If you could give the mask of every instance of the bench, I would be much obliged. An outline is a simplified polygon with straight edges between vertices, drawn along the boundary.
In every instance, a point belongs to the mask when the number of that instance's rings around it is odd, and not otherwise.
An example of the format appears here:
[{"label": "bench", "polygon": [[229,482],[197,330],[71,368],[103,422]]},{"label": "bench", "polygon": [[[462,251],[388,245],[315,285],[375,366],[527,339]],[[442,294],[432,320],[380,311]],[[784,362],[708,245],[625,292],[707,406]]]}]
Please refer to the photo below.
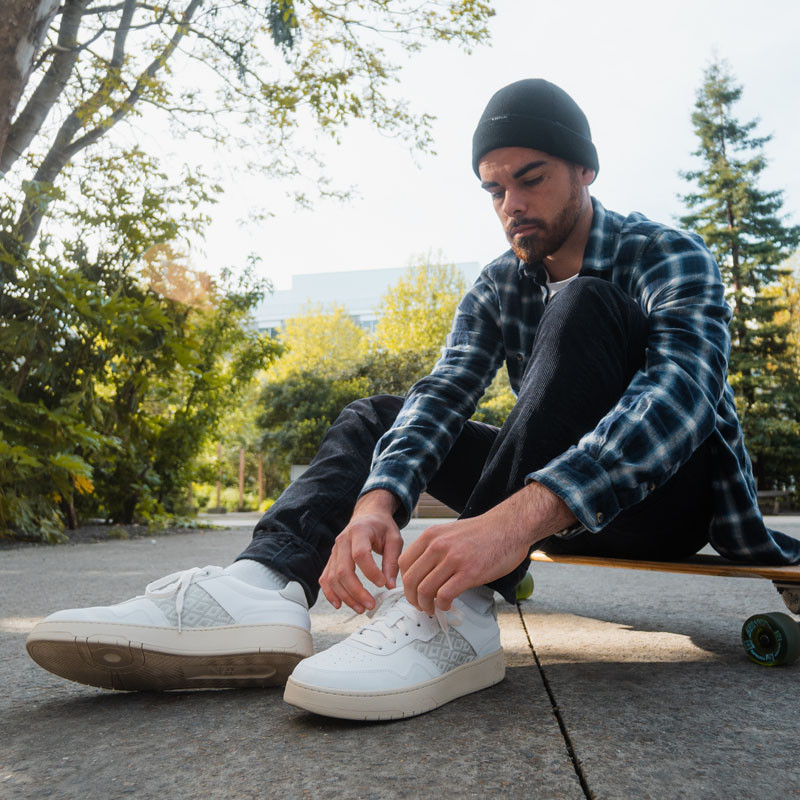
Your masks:
[{"label": "bench", "polygon": [[457,512],[434,498],[425,491],[420,497],[412,515],[413,518],[423,517],[436,518],[458,518]]},{"label": "bench", "polygon": [[772,500],[772,514],[777,516],[780,512],[780,502],[782,498],[790,496],[794,493],[789,490],[761,490],[757,492],[757,496],[760,505],[760,500]]}]

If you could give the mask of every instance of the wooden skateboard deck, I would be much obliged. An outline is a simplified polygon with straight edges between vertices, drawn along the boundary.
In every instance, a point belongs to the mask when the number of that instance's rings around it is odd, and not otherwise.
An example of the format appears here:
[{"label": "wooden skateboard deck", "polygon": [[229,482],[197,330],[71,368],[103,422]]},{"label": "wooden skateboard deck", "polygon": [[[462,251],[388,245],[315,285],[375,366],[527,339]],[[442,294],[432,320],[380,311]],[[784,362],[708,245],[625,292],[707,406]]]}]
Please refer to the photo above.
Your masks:
[{"label": "wooden skateboard deck", "polygon": [[782,566],[764,566],[728,561],[719,556],[709,555],[697,555],[683,561],[666,562],[574,555],[549,554],[535,550],[530,556],[531,562],[557,563],[642,570],[671,572],[687,574],[698,574],[727,577],[739,577],[768,579],[774,581],[800,584],[800,565]]},{"label": "wooden skateboard deck", "polygon": [[[790,611],[800,615],[800,565],[782,566],[769,566],[732,562],[715,555],[697,555],[685,560],[664,562],[591,556],[550,554],[534,550],[530,557],[532,563],[553,563],[610,568],[668,572],[684,574],[771,580]],[[800,658],[800,625],[785,613],[766,613],[750,617],[744,624],[742,630],[742,642],[749,658],[759,664],[769,666],[788,664]],[[518,599],[525,599],[533,593],[533,578],[529,573],[518,588]]]}]

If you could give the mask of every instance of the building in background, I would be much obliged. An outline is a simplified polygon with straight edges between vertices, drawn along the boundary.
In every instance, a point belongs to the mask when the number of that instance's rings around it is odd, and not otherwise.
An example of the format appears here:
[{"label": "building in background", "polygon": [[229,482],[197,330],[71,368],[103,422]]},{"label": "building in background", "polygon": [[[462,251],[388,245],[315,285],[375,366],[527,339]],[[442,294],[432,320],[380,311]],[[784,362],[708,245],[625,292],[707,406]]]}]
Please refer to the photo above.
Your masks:
[{"label": "building in background", "polygon": [[[320,305],[328,309],[336,304],[344,307],[354,322],[369,332],[373,331],[378,319],[377,310],[383,295],[407,272],[407,268],[389,268],[294,275],[290,289],[276,291],[266,297],[254,312],[255,322],[259,331],[265,331],[273,335],[282,328],[286,320],[300,315],[309,304]],[[463,275],[468,285],[472,284],[482,270],[478,262],[467,262],[454,265]]]}]

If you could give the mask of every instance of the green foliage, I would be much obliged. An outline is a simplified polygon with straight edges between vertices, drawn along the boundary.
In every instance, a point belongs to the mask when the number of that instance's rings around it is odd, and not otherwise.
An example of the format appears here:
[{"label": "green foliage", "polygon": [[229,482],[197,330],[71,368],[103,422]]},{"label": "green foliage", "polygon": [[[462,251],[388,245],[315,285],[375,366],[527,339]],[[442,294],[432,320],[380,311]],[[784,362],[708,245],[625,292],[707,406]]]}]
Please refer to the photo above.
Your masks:
[{"label": "green foliage", "polygon": [[6,172],[19,191],[16,198],[16,228],[26,242],[34,241],[52,198],[53,187],[64,184],[66,173],[122,123],[160,118],[180,135],[199,136],[241,152],[242,161],[272,177],[293,178],[293,195],[303,203],[310,197],[301,180],[313,173],[313,194],[339,194],[329,188],[321,158],[298,142],[298,134],[312,128],[336,139],[351,120],[366,120],[376,128],[426,150],[431,148],[431,116],[413,113],[395,90],[403,51],[417,51],[429,42],[450,41],[467,49],[488,38],[487,23],[493,12],[489,2],[437,0],[322,0],[310,4],[296,0],[238,0],[225,4],[191,0],[164,0],[156,4],[139,0],[111,4],[98,0],[65,3],[54,18],[48,37],[51,44],[37,61],[23,102],[9,131],[7,147],[0,147],[0,175]]},{"label": "green foliage", "polygon": [[307,463],[313,458],[327,430],[345,405],[368,394],[368,381],[363,378],[348,378],[328,376],[314,372],[304,372],[290,375],[283,379],[267,382],[264,387],[260,399],[264,411],[257,421],[263,430],[262,446],[272,464],[280,466],[280,479],[285,483],[288,478],[289,466],[294,463],[301,464]]},{"label": "green foliage", "polygon": [[[35,251],[26,247],[10,223],[7,204],[0,256],[0,437],[0,534],[57,539],[64,521],[74,527],[79,515],[103,516],[118,523],[181,512],[193,457],[218,425],[222,413],[278,351],[276,345],[247,326],[248,312],[263,296],[263,288],[247,276],[219,283],[191,271],[174,248],[158,243],[189,224],[191,214],[208,196],[185,185],[157,187],[142,179],[150,161],[132,156],[120,174],[115,166],[111,177],[97,170],[95,187],[124,176],[118,191],[91,193],[83,207],[70,216],[72,236]],[[184,202],[183,218],[177,220],[171,209],[177,193]],[[202,217],[191,223],[202,227]]]},{"label": "green foliage", "polygon": [[[300,177],[314,172],[314,195],[346,194],[329,189],[319,158],[297,145],[295,134],[312,127],[335,138],[352,119],[361,119],[422,149],[431,147],[430,116],[413,114],[393,90],[399,69],[384,42],[413,52],[429,41],[452,41],[468,48],[486,38],[491,5],[480,1],[342,0],[309,4],[293,0],[237,0],[225,6],[194,0],[65,2],[58,10],[28,86],[12,87],[23,99],[9,129],[0,135],[0,533],[54,540],[83,513],[128,523],[134,517],[153,520],[181,511],[192,474],[212,469],[203,447],[220,431],[228,450],[234,443],[255,450],[252,420],[235,430],[236,404],[281,348],[249,328],[248,314],[264,289],[249,277],[218,282],[191,270],[181,255],[179,241],[201,236],[217,188],[201,172],[186,169],[177,184],[170,182],[146,148],[153,113],[169,119],[179,134],[197,135],[238,150],[249,167],[273,177],[292,177],[297,201],[308,202]],[[364,334],[335,323],[343,340],[327,337],[302,345],[297,334],[282,377],[295,380],[312,366],[319,377],[336,375],[328,366],[339,355],[355,373]],[[136,116],[139,147],[122,149],[109,133]],[[306,419],[307,434],[329,416],[326,399]],[[364,378],[350,377],[351,386],[335,390],[337,403],[366,385]]]},{"label": "green foliage", "polygon": [[431,255],[419,259],[396,284],[395,283],[381,300],[380,318],[375,331],[373,346],[380,351],[399,353],[407,351],[420,353],[425,352],[438,353],[446,338],[457,306],[467,287],[463,276],[452,264],[438,263]]},{"label": "green foliage", "polygon": [[[309,308],[304,315],[289,322],[280,337],[286,352],[268,372],[259,400],[262,412],[257,421],[263,432],[261,442],[267,465],[277,469],[267,478],[268,492],[278,493],[286,483],[291,463],[308,463],[316,453],[328,428],[347,404],[359,398],[383,393],[403,396],[414,383],[429,373],[435,362],[449,330],[456,306],[466,288],[463,277],[453,266],[428,263],[428,259],[411,268],[386,294],[378,311],[380,320],[373,337],[368,340],[341,308],[325,314],[320,308]],[[475,417],[500,426],[515,402],[504,371],[495,379]]]},{"label": "green foliage", "polygon": [[742,93],[725,62],[715,61],[705,72],[703,85],[698,92],[692,122],[700,144],[694,154],[703,162],[701,168],[684,173],[684,177],[698,188],[683,198],[691,212],[680,219],[683,224],[701,235],[715,255],[728,289],[728,298],[732,308],[730,378],[760,487],[789,484],[796,471],[795,461],[786,454],[800,448],[800,395],[797,381],[787,362],[789,325],[780,315],[780,297],[769,290],[786,272],[779,266],[800,242],[800,226],[786,225],[780,213],[783,203],[781,191],[762,191],[757,182],[767,163],[762,149],[771,137],[752,136],[758,120],[741,123],[732,112]]},{"label": "green foliage", "polygon": [[366,343],[366,334],[349,316],[343,306],[335,306],[327,312],[320,306],[308,305],[298,317],[287,320],[279,337],[284,349],[282,357],[274,364],[269,377],[278,380],[307,372],[313,372],[320,376],[333,377],[346,371],[357,363]]},{"label": "green foliage", "polygon": [[500,428],[516,403],[516,399],[511,389],[507,371],[502,368],[496,375],[479,404],[473,418]]},{"label": "green foliage", "polygon": [[371,348],[355,367],[354,375],[366,381],[366,396],[381,394],[391,394],[404,396],[412,385],[429,373],[438,352],[428,348],[420,351],[412,350],[403,350],[399,352],[381,351]]}]

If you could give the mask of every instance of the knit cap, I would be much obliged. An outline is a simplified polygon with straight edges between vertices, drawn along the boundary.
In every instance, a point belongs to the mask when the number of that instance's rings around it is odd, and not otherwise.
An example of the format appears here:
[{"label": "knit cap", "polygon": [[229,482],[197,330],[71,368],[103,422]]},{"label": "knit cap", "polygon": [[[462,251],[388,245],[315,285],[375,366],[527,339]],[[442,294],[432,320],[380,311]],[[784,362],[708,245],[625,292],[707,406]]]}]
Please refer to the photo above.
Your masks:
[{"label": "knit cap", "polygon": [[472,166],[478,176],[478,163],[487,152],[503,147],[524,147],[541,151],[590,168],[597,172],[599,168],[598,158],[586,116],[572,98],[561,88],[543,79],[524,79],[506,86],[493,95],[483,113],[473,136]]}]

